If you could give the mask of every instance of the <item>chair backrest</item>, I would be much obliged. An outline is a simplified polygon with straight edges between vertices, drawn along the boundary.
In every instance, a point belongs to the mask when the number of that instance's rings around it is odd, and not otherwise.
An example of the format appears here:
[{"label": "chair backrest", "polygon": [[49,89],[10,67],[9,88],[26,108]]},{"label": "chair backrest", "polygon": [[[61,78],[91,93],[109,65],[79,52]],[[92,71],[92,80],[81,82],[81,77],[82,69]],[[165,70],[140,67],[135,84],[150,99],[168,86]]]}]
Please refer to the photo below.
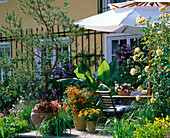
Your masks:
[{"label": "chair backrest", "polygon": [[114,109],[116,113],[116,110],[113,98],[112,99],[112,95],[110,91],[96,91],[99,95],[100,96],[103,108],[104,109]]}]

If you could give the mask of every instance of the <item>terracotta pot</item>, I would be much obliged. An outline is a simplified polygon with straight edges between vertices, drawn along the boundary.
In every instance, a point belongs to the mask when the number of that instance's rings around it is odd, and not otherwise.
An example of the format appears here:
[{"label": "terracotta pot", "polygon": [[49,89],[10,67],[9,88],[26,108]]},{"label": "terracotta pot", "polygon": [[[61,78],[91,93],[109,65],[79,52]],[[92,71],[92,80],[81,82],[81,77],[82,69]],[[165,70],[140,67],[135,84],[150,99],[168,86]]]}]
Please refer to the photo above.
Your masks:
[{"label": "terracotta pot", "polygon": [[38,128],[42,122],[45,118],[50,119],[55,115],[51,112],[49,113],[43,112],[45,111],[41,111],[37,109],[36,110],[36,106],[33,110],[32,108],[31,116],[31,119],[35,127]]},{"label": "terracotta pot", "polygon": [[74,121],[75,119],[74,123],[76,131],[77,130],[86,130],[86,124],[83,119],[84,118],[78,117],[78,113],[74,113],[73,116]]},{"label": "terracotta pot", "polygon": [[96,124],[96,122],[92,121],[88,121],[87,123],[86,121],[87,130],[90,134],[91,133],[95,132]]},{"label": "terracotta pot", "polygon": [[120,96],[130,96],[131,92],[119,91],[118,92]]}]

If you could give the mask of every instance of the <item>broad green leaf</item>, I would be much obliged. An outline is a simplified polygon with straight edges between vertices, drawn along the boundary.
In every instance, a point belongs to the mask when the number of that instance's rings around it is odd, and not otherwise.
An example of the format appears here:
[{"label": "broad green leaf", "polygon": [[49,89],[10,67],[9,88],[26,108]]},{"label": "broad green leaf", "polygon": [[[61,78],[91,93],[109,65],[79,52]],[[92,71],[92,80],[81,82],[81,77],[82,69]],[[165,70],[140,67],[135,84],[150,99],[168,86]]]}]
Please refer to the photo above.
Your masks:
[{"label": "broad green leaf", "polygon": [[77,66],[79,65],[74,64],[78,67],[74,70],[74,72],[78,78],[86,80],[85,74],[84,73],[81,69],[81,68]]},{"label": "broad green leaf", "polygon": [[94,81],[93,80],[90,74],[91,73],[86,72],[85,74],[88,79],[89,79],[92,84],[93,84]]},{"label": "broad green leaf", "polygon": [[106,60],[104,60],[100,66],[99,65],[97,77],[101,80],[101,82],[107,85],[109,84],[110,80],[110,67]]},{"label": "broad green leaf", "polygon": [[110,66],[110,70],[111,80],[115,77],[115,73],[116,74],[118,70],[117,67],[117,63],[116,62],[112,62],[108,65]]}]

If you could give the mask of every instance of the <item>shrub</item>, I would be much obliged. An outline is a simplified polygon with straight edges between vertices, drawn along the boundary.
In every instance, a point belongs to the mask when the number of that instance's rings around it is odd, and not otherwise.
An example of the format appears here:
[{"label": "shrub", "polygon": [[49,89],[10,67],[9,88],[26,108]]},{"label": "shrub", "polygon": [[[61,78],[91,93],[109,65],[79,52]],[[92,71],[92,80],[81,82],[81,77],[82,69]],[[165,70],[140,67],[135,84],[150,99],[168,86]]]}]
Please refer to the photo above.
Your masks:
[{"label": "shrub", "polygon": [[12,104],[14,104],[16,99],[17,99],[16,96],[16,92],[8,89],[8,87],[4,88],[5,87],[0,87],[0,102],[1,100],[0,105],[0,110],[3,111],[8,112],[8,110],[12,108]]},{"label": "shrub", "polygon": [[21,133],[29,131],[27,128],[28,123],[27,122],[26,120],[21,120],[21,119],[17,117],[12,115],[13,116],[5,117],[1,117],[0,120],[0,136],[1,138],[5,138],[9,137],[8,138],[16,136],[17,134],[23,132]]}]

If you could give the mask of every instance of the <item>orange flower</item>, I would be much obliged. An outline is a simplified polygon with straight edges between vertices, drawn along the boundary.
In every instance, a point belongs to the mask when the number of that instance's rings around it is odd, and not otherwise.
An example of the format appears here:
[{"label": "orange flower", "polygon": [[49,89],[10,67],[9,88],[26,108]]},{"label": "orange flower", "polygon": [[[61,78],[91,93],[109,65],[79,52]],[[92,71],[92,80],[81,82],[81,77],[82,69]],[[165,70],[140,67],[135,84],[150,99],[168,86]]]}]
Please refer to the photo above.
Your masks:
[{"label": "orange flower", "polygon": [[76,100],[72,101],[76,103],[78,101]]},{"label": "orange flower", "polygon": [[153,103],[155,102],[155,99],[153,98],[151,98],[150,102]]},{"label": "orange flower", "polygon": [[66,110],[65,108],[65,112],[68,112],[67,108]]},{"label": "orange flower", "polygon": [[62,108],[66,108],[66,106],[67,105],[63,104]]},{"label": "orange flower", "polygon": [[71,96],[71,100],[74,100],[73,96],[72,98]]}]

